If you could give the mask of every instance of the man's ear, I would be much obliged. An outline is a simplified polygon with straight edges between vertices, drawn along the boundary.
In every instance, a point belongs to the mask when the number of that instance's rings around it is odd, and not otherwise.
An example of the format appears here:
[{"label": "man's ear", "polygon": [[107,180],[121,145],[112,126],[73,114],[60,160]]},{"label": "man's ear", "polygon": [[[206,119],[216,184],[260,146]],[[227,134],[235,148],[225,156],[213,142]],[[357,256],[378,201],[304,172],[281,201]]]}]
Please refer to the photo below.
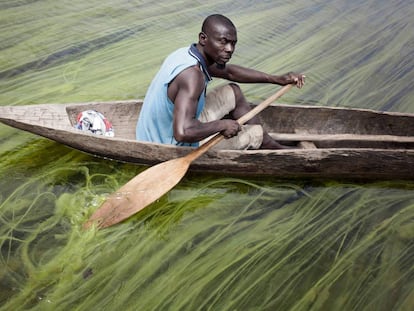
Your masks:
[{"label": "man's ear", "polygon": [[205,46],[206,40],[207,40],[207,36],[204,32],[200,32],[199,35],[199,43],[201,46]]}]

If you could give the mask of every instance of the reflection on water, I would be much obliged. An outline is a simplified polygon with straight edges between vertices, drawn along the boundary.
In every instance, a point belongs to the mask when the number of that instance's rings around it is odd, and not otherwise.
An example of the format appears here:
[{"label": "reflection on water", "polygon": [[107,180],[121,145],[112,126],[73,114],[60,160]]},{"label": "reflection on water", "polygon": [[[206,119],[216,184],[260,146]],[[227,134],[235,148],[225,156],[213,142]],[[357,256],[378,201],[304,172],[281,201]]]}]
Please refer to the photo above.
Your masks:
[{"label": "reflection on water", "polygon": [[[284,182],[273,180],[234,179],[225,177],[190,174],[172,191],[152,206],[123,224],[100,231],[82,231],[81,226],[91,212],[110,194],[144,168],[95,158],[34,136],[0,125],[0,235],[1,239],[0,310],[20,310],[24,308],[63,310],[73,309],[180,310],[392,310],[411,310],[414,303],[413,253],[414,249],[414,184],[393,182],[358,185],[335,183]],[[220,12],[231,17],[238,27],[239,40],[233,62],[276,73],[292,70],[305,72],[309,81],[304,89],[290,91],[282,102],[359,107],[414,113],[411,82],[414,78],[413,4],[408,1],[297,1],[293,3],[278,1],[220,1],[172,1],[155,3],[151,1],[42,1],[8,1],[0,3],[1,24],[0,105],[141,98],[164,56],[169,52],[196,40],[202,19],[208,14]],[[270,85],[243,85],[246,95],[254,101],[260,101],[275,91]]]}]

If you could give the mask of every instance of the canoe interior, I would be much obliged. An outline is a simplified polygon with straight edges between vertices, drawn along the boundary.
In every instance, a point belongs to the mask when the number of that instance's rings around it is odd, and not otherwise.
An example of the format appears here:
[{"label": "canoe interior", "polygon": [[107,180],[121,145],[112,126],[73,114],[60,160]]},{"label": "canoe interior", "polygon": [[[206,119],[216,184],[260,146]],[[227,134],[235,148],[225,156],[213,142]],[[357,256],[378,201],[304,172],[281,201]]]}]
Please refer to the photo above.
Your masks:
[{"label": "canoe interior", "polygon": [[[398,113],[382,112],[359,109],[349,109],[312,106],[299,106],[279,105],[270,106],[258,116],[265,129],[272,135],[272,133],[297,133],[320,134],[347,134],[370,135],[381,135],[414,136],[414,115],[407,115]],[[68,105],[66,109],[71,125],[76,124],[76,117],[79,112],[90,109],[94,109],[104,114],[113,124],[117,138],[135,139],[135,129],[142,101],[128,101],[126,102],[104,103],[92,103]],[[326,141],[314,141],[315,148],[354,148],[409,149],[414,148],[414,143],[362,141]],[[284,143],[290,145],[297,144],[289,141]]]},{"label": "canoe interior", "polygon": [[108,103],[95,103],[85,104],[67,105],[66,111],[71,125],[74,126],[76,122],[77,115],[81,112],[87,110],[95,110],[101,113],[112,123],[116,137],[128,139],[135,139],[135,129],[136,125],[142,102],[138,101],[129,101],[125,102],[117,102],[112,104]]},{"label": "canoe interior", "polygon": [[[381,135],[414,136],[414,116],[408,116],[396,113],[389,113],[358,109],[350,109],[319,107],[286,106],[275,106],[267,113],[260,114],[261,123],[265,124],[265,129],[270,133],[291,133],[330,134]],[[314,142],[317,148],[384,148],[388,149],[403,148],[414,148],[414,143],[362,141],[331,141],[327,140],[323,141]]]},{"label": "canoe interior", "polygon": [[[278,135],[279,139],[284,135],[290,139],[295,134],[297,144],[299,140],[302,148],[285,150],[210,150],[191,164],[191,170],[215,173],[224,173],[234,175],[270,176],[284,178],[309,178],[367,180],[387,180],[391,179],[414,180],[414,114],[406,114],[365,110],[277,104],[266,108],[258,117],[271,135]],[[139,142],[135,140],[135,128],[142,101],[132,100],[130,101],[98,102],[75,104],[53,104],[22,106],[0,106],[0,121],[13,127],[46,137],[74,148],[98,156],[126,162],[151,165],[187,155],[194,148]],[[102,113],[112,122],[115,132],[115,138],[109,138],[74,129],[77,115],[81,112],[92,108]],[[297,139],[297,133],[318,136],[309,142]],[[342,133],[346,138],[337,139]],[[334,135],[327,139],[326,135]],[[368,135],[374,135],[367,140]]]}]

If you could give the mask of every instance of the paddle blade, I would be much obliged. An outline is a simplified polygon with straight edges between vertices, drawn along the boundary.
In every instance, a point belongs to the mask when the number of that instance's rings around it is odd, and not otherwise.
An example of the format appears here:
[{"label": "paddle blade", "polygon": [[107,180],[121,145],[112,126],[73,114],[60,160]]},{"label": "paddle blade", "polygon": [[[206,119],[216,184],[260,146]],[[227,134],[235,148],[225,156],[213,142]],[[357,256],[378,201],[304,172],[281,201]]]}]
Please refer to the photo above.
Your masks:
[{"label": "paddle blade", "polygon": [[113,225],[122,221],[143,209],[158,199],[174,187],[183,177],[186,173],[191,162],[185,157],[164,162],[149,168],[139,174],[122,187],[116,192],[110,195],[102,205],[93,214],[84,225],[84,228],[88,228],[94,224],[99,228],[104,228]]}]

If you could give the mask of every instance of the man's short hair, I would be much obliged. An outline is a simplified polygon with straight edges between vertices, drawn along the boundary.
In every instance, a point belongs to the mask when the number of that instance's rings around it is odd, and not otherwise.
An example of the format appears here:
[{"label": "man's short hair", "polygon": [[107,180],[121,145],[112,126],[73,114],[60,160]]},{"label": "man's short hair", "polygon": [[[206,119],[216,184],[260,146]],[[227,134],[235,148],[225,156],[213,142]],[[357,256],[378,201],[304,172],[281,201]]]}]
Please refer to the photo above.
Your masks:
[{"label": "man's short hair", "polygon": [[209,16],[204,20],[204,21],[202,25],[202,32],[206,32],[209,29],[215,24],[218,23],[228,27],[236,28],[232,21],[230,19],[223,15],[219,14],[214,14]]}]

